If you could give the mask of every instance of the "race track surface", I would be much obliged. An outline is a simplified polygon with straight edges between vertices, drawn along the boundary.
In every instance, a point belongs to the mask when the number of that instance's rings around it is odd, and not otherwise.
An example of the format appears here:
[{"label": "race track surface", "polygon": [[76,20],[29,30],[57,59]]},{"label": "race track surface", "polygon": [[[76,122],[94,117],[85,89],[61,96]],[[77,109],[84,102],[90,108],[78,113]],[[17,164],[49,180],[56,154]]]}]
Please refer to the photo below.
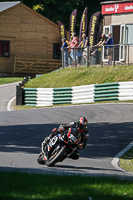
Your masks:
[{"label": "race track surface", "polygon": [[[116,169],[111,165],[112,158],[126,147],[129,143],[133,141],[133,104],[93,104],[91,105],[87,105],[59,107],[54,107],[37,109],[21,111],[1,112],[0,113],[0,170],[12,170],[16,169],[21,171],[41,173],[56,173],[58,174],[71,173],[91,175],[111,175],[123,177],[133,177],[133,173],[124,172]],[[44,137],[48,136],[53,128],[58,127],[59,124],[62,124],[77,120],[80,116],[84,116],[88,119],[89,123],[88,129],[90,134],[90,136],[88,140],[88,144],[86,149],[80,152],[80,159],[76,161],[70,159],[66,159],[65,161],[56,164],[55,167],[49,168],[43,165],[39,165],[37,162],[37,158],[40,152],[40,147],[42,140],[43,142]]]}]

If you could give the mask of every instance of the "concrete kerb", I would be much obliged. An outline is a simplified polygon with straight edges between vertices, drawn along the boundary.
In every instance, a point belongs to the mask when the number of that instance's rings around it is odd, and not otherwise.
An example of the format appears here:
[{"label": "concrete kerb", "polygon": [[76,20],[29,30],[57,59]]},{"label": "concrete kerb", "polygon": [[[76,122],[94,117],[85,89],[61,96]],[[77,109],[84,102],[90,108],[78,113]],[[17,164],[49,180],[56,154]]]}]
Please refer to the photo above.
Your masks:
[{"label": "concrete kerb", "polygon": [[15,109],[11,109],[12,105],[16,98],[16,96],[15,96],[11,99],[10,100],[7,105],[7,111],[13,111]]},{"label": "concrete kerb", "polygon": [[[126,172],[127,171],[119,167],[119,161],[120,157],[130,149],[133,145],[133,140],[129,145],[116,155],[111,162],[112,166],[116,168],[118,170]],[[131,172],[130,171],[130,173],[131,173]]]},{"label": "concrete kerb", "polygon": [[[11,99],[10,100],[7,105],[7,111],[12,111],[11,107],[13,103],[13,102],[16,98],[16,96]],[[20,83],[20,81],[18,82],[13,83],[5,84],[0,85],[0,89],[2,87],[12,86],[10,85],[16,85]]]}]

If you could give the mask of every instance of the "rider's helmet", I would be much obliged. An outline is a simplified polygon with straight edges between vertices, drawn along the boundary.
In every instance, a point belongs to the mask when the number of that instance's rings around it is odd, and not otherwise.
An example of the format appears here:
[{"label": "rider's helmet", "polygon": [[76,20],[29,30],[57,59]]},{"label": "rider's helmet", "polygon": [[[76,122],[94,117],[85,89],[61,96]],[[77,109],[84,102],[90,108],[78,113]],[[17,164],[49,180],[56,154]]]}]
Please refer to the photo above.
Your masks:
[{"label": "rider's helmet", "polygon": [[77,124],[78,128],[79,131],[82,132],[87,128],[88,124],[88,120],[84,117],[80,117],[78,120]]}]

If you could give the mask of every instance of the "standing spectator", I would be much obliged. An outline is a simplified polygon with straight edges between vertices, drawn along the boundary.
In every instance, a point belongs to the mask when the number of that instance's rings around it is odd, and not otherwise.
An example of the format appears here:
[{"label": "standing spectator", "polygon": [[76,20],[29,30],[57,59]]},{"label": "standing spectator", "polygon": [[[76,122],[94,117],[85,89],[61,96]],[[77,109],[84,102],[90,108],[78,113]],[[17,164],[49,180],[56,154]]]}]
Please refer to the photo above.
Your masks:
[{"label": "standing spectator", "polygon": [[108,44],[107,49],[108,63],[106,64],[111,64],[112,62],[112,54],[113,50],[112,52],[113,45],[112,47],[113,43],[112,33],[108,33],[108,38],[106,42],[105,43],[107,46]]},{"label": "standing spectator", "polygon": [[[100,62],[101,54],[99,56],[99,52],[101,52],[101,49],[98,48],[100,47],[104,45],[105,45],[105,44],[108,38],[108,36],[107,38],[105,34],[103,34],[101,35],[101,39],[94,47],[93,46],[91,50],[91,54],[95,59],[96,63],[99,63]],[[106,46],[105,46],[104,51],[104,57],[106,57]]]},{"label": "standing spectator", "polygon": [[107,38],[105,34],[102,34],[101,36],[101,40],[94,46],[101,46],[105,44],[108,38],[108,36]]},{"label": "standing spectator", "polygon": [[[75,60],[75,58],[77,56],[78,56],[77,50],[73,49],[76,47],[78,47],[78,40],[76,36],[76,33],[73,33],[72,36],[72,40],[70,44],[71,51],[70,55],[74,64]],[[76,56],[75,56],[75,52],[76,54]],[[76,61],[76,63],[77,63],[77,62]]]},{"label": "standing spectator", "polygon": [[63,45],[62,44],[61,50],[63,50],[64,56],[63,54],[64,58],[64,61],[65,67],[68,67],[68,50],[67,46],[68,48],[68,44],[65,37],[64,39],[63,37],[62,41]]},{"label": "standing spectator", "polygon": [[88,36],[87,38],[85,33],[83,33],[82,36],[83,39],[78,46],[79,47],[84,47],[83,54],[83,56],[86,60],[87,62],[87,52],[88,40]]}]

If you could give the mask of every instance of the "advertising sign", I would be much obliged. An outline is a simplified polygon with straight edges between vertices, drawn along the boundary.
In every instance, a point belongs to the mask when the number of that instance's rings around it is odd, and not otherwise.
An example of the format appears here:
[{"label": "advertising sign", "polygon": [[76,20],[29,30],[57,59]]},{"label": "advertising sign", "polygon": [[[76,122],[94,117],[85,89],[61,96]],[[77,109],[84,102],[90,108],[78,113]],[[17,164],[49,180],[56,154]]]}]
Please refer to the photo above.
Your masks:
[{"label": "advertising sign", "polygon": [[77,9],[75,9],[71,14],[70,18],[69,29],[69,41],[73,40],[72,39],[72,33],[76,32],[75,31],[76,20],[77,14]]},{"label": "advertising sign", "polygon": [[126,13],[133,12],[133,2],[129,2],[125,3],[120,3],[110,4],[102,5],[102,14],[105,15],[113,14]]},{"label": "advertising sign", "polygon": [[88,24],[87,19],[87,6],[84,10],[84,12],[83,12],[80,24],[80,28],[79,37],[79,44],[82,40],[82,34],[85,33],[86,33],[87,29],[87,22]]},{"label": "advertising sign", "polygon": [[61,46],[62,44],[62,39],[65,38],[66,38],[66,29],[64,25],[61,21],[58,21],[59,28],[60,34]]},{"label": "advertising sign", "polygon": [[90,20],[89,26],[88,33],[89,46],[94,46],[96,42],[96,38],[97,34],[98,24],[101,13],[99,12],[97,12],[93,14]]}]

